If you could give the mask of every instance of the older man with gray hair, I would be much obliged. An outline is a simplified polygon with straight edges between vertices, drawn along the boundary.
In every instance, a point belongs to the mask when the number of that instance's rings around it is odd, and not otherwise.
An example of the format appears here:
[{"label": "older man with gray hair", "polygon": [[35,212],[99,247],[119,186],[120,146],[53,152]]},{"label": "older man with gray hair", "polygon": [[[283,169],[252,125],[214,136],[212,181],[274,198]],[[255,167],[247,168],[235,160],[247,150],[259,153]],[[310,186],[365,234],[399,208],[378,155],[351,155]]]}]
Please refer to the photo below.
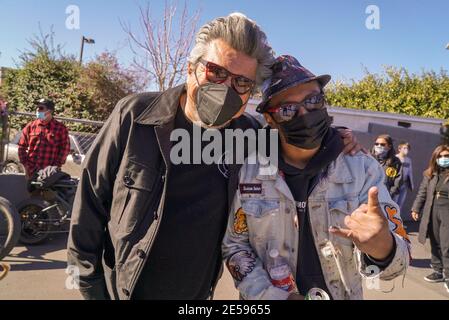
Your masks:
[{"label": "older man with gray hair", "polygon": [[79,276],[80,291],[86,299],[207,299],[211,297],[221,270],[221,242],[226,226],[228,208],[237,187],[239,166],[231,166],[225,170],[216,164],[173,164],[170,158],[171,147],[170,134],[175,129],[184,129],[191,134],[194,127],[221,129],[225,128],[245,129],[255,127],[254,119],[242,115],[253,90],[272,73],[269,68],[273,60],[273,53],[264,34],[256,23],[241,14],[232,14],[211,21],[199,30],[188,64],[187,83],[160,93],[145,93],[129,96],[120,101],[94,143],[85,161],[73,209],[68,248],[69,269]]}]

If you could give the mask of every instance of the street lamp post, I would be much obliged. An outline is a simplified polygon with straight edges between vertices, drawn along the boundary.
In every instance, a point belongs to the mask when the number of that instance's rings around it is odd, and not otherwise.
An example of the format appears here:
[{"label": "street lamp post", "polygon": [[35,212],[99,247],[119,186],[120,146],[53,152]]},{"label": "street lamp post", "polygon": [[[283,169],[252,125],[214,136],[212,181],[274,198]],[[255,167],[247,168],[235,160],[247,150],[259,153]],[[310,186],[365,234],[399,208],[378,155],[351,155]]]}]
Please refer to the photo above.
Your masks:
[{"label": "street lamp post", "polygon": [[95,43],[95,40],[90,38],[85,38],[87,37],[82,36],[81,42],[80,57],[79,62],[81,66],[82,63],[84,47],[84,43],[93,44]]}]

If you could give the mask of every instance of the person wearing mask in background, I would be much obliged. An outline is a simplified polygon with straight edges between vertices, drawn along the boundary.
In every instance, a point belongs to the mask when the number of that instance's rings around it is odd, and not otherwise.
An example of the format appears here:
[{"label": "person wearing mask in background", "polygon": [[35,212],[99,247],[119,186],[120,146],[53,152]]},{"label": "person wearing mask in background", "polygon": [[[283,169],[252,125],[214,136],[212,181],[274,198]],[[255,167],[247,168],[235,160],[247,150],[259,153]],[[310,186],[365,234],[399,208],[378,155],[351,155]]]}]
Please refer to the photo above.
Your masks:
[{"label": "person wearing mask in background", "polygon": [[55,105],[53,101],[46,99],[40,99],[36,105],[36,115],[37,119],[27,124],[23,130],[18,145],[18,153],[20,161],[25,168],[27,178],[31,180],[36,172],[49,166],[54,166],[61,168],[65,162],[70,150],[70,144],[68,131],[65,125],[52,117],[55,109]]},{"label": "person wearing mask in background", "polygon": [[390,135],[384,134],[378,136],[372,149],[371,153],[378,161],[384,169],[385,177],[385,184],[392,198],[396,197],[399,193],[401,187],[403,183],[403,179],[402,177],[403,173],[402,164],[400,160],[395,155],[395,151],[394,147],[393,140]]},{"label": "person wearing mask in background", "polygon": [[409,155],[411,148],[410,144],[407,142],[401,142],[398,146],[398,154],[395,156],[401,161],[402,165],[402,184],[399,190],[399,193],[392,198],[399,206],[402,210],[405,202],[408,191],[413,191],[414,189],[412,161]]},{"label": "person wearing mask in background", "polygon": [[436,148],[432,154],[428,169],[424,172],[424,176],[415,201],[412,208],[412,217],[416,222],[421,218],[418,241],[424,245],[428,236],[430,240],[431,250],[431,265],[434,271],[423,279],[431,283],[444,282],[444,287],[449,293],[449,145],[441,145]]},{"label": "person wearing mask in background", "polygon": [[369,155],[359,152],[355,156],[344,155],[341,137],[331,125],[331,120],[327,113],[323,88],[330,80],[330,75],[316,77],[292,56],[285,55],[278,57],[273,67],[273,76],[263,85],[263,99],[256,110],[263,114],[269,126],[267,130],[278,129],[280,138],[279,165],[247,161],[241,170],[239,186],[230,211],[227,230],[223,243],[224,260],[243,299],[261,299],[276,300],[281,299],[300,300],[315,288],[321,289],[322,295],[338,300],[347,299],[363,299],[362,278],[372,276],[371,271],[376,270],[380,280],[390,280],[404,273],[409,262],[409,242],[401,221],[398,206],[392,200],[384,184],[384,173],[378,162]]}]

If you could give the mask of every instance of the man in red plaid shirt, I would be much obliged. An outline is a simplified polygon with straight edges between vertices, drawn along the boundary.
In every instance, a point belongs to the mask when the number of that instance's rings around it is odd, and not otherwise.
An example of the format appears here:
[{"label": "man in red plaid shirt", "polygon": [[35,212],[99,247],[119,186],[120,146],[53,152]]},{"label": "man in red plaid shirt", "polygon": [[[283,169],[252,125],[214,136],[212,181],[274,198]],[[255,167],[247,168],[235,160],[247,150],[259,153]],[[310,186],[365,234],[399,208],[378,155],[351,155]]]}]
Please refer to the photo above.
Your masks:
[{"label": "man in red plaid shirt", "polygon": [[37,119],[31,122],[23,129],[18,151],[20,162],[25,166],[27,178],[31,179],[34,173],[48,166],[58,166],[60,169],[65,162],[70,150],[70,145],[68,131],[65,125],[53,118],[54,104],[51,100],[43,99],[38,101],[36,113]]}]

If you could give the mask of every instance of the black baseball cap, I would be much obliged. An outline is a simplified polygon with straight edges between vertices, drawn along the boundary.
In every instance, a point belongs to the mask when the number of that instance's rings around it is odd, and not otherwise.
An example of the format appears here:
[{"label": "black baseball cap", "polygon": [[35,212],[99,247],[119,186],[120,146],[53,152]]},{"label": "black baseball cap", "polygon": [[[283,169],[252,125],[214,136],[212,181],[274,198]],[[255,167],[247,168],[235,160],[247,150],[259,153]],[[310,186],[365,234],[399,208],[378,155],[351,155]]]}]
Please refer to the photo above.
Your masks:
[{"label": "black baseball cap", "polygon": [[36,104],[38,106],[44,106],[48,109],[53,111],[55,107],[55,105],[53,101],[48,99],[43,98],[39,100],[38,100]]}]

